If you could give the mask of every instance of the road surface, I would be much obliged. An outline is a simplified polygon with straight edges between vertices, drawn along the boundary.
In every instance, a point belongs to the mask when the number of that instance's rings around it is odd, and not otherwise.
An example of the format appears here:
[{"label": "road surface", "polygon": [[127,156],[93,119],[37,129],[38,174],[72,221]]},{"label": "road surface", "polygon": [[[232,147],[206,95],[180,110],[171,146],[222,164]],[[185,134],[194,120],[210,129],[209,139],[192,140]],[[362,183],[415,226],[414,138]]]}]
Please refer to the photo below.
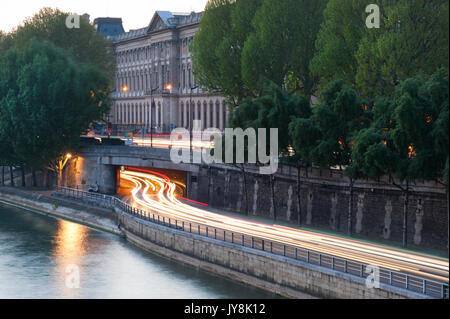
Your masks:
[{"label": "road surface", "polygon": [[176,194],[182,194],[181,190],[185,185],[178,183],[159,173],[144,170],[138,171],[126,170],[121,172],[121,179],[131,183],[131,195],[135,205],[144,209],[156,210],[160,215],[183,221],[191,222],[245,234],[289,245],[308,249],[331,255],[385,268],[399,272],[408,273],[429,279],[449,283],[449,263],[448,259],[412,251],[336,236],[304,230],[295,229],[283,226],[265,224],[232,217],[211,212],[191,205],[184,199]]}]

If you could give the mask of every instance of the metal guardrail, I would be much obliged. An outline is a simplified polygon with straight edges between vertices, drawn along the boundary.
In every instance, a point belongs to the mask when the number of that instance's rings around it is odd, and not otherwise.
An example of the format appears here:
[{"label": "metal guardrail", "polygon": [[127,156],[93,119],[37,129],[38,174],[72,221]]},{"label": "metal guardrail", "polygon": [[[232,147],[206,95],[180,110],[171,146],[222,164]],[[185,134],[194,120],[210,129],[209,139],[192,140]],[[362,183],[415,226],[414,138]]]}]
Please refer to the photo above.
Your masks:
[{"label": "metal guardrail", "polygon": [[[57,187],[55,192],[65,196],[92,202],[110,207],[116,207],[128,214],[143,220],[182,231],[250,248],[255,249],[320,266],[366,279],[370,275],[365,272],[368,265],[363,263],[307,249],[284,244],[279,242],[269,240],[210,226],[166,217],[152,211],[148,211],[137,208],[127,204],[116,197],[102,194],[88,192],[65,187]],[[413,275],[390,270],[385,268],[379,267],[380,283],[414,292],[435,298],[449,299],[449,284],[436,281]]]}]

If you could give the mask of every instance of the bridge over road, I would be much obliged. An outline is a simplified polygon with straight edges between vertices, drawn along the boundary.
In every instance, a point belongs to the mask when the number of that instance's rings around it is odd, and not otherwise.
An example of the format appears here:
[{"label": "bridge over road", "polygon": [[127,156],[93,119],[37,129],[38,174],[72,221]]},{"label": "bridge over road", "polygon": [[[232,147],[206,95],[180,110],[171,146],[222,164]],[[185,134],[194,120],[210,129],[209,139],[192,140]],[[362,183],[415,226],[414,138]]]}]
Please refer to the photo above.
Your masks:
[{"label": "bridge over road", "polygon": [[[185,196],[193,200],[209,204],[222,211],[230,211],[298,224],[299,214],[297,203],[297,190],[300,189],[300,214],[302,225],[337,232],[346,233],[348,206],[348,179],[339,171],[314,168],[302,169],[300,173],[301,183],[298,188],[296,167],[281,164],[275,176],[275,199],[272,204],[269,176],[259,174],[258,166],[245,166],[245,177],[240,167],[222,164],[207,165],[183,163],[177,164],[170,161],[170,149],[129,146],[103,146],[89,145],[83,147],[67,168],[65,172],[65,186],[87,190],[89,185],[98,184],[100,193],[113,195],[117,193],[120,180],[120,168],[124,166],[150,169],[162,172],[171,177],[179,176],[186,188]],[[402,193],[385,177],[377,181],[359,180],[355,182],[354,199],[354,214],[352,218],[353,232],[355,236],[392,245],[402,245],[403,202]],[[433,182],[417,182],[412,187],[412,193],[410,197],[407,226],[410,249],[429,252],[448,257],[447,245],[448,237],[448,214],[445,188]]]}]

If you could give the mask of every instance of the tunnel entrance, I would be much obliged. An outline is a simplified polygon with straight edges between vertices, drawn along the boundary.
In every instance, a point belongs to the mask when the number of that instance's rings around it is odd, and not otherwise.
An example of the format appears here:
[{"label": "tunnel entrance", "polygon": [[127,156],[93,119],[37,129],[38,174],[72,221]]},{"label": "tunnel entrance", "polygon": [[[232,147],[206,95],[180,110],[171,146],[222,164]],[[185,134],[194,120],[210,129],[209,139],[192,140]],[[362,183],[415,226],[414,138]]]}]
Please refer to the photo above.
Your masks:
[{"label": "tunnel entrance", "polygon": [[150,173],[157,175],[161,177],[166,177],[176,184],[176,188],[175,193],[177,196],[186,197],[187,195],[187,172],[185,171],[167,169],[148,167],[121,166],[117,168],[117,190],[116,194],[119,195],[126,196],[130,194],[134,186],[133,184],[126,180],[121,178],[121,172],[124,170],[143,172]]}]

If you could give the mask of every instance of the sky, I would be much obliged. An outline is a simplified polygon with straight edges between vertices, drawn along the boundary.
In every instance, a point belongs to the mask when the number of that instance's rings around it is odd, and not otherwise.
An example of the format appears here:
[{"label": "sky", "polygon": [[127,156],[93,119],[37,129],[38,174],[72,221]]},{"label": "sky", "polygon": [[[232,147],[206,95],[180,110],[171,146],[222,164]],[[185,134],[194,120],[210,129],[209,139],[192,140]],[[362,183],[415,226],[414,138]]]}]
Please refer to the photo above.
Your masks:
[{"label": "sky", "polygon": [[148,25],[155,11],[159,10],[177,12],[199,12],[203,10],[208,0],[1,0],[0,7],[0,31],[8,32],[20,24],[24,19],[32,16],[44,7],[58,8],[63,11],[80,14],[89,13],[91,22],[98,17],[118,17],[122,18],[125,30],[136,29],[144,27]]}]

